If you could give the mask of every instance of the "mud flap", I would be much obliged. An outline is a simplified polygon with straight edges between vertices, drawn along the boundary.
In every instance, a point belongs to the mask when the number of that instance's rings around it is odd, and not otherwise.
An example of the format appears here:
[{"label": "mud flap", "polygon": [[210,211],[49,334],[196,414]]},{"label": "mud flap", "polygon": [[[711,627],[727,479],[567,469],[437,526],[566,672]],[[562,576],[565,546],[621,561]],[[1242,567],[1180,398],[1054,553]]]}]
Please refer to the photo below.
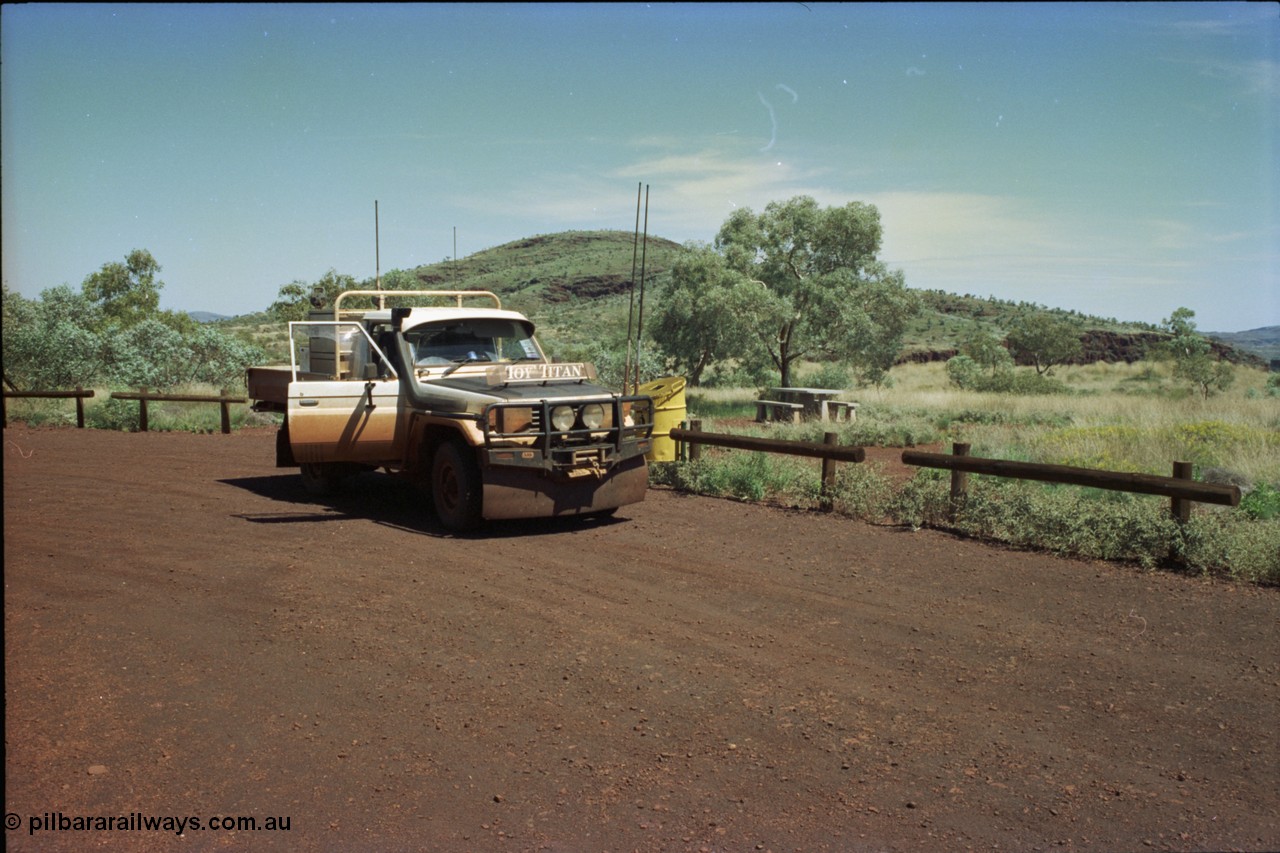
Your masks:
[{"label": "mud flap", "polygon": [[294,458],[288,430],[287,419],[277,432],[276,441],[276,467],[280,468],[289,467],[299,467],[299,463]]},{"label": "mud flap", "polygon": [[589,514],[643,501],[648,483],[648,468],[644,457],[635,457],[620,464],[603,478],[587,477],[564,479],[544,477],[539,472],[494,467],[484,472],[482,514],[485,519],[507,519]]}]

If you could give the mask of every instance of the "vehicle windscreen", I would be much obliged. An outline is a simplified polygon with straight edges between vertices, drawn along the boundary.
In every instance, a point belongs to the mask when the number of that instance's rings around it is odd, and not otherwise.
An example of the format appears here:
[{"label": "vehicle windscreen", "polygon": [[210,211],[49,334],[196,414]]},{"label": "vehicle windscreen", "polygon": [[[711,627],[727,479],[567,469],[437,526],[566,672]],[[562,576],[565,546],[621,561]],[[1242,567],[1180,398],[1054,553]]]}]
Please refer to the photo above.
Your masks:
[{"label": "vehicle windscreen", "polygon": [[543,356],[532,336],[528,325],[512,320],[496,319],[473,319],[425,324],[405,331],[404,335],[412,350],[416,364],[423,367],[476,362],[510,362],[543,360]]}]

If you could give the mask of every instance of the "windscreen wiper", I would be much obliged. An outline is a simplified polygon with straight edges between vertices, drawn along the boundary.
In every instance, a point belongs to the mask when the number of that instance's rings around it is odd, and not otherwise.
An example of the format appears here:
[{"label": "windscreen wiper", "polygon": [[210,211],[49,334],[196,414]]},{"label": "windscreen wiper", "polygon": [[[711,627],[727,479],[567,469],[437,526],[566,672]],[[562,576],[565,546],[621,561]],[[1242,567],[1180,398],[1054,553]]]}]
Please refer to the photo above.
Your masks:
[{"label": "windscreen wiper", "polygon": [[455,359],[453,364],[442,373],[440,378],[445,378],[461,367],[468,364],[476,362],[487,362],[492,361],[487,354],[470,352],[467,355],[459,359]]}]

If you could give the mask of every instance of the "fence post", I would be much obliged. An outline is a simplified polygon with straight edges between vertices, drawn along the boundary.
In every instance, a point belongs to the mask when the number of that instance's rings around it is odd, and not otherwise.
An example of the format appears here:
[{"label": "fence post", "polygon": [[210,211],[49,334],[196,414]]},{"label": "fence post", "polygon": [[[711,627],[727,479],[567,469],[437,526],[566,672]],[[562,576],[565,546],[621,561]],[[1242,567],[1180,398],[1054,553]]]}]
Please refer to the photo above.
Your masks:
[{"label": "fence post", "polygon": [[[1173,497],[1170,499],[1171,505],[1171,514],[1174,521],[1181,525],[1189,522],[1191,514],[1191,501],[1183,498]],[[1172,477],[1180,479],[1194,480],[1193,463],[1174,461]]]},{"label": "fence post", "polygon": [[[1190,520],[1192,505],[1191,501],[1183,498],[1171,497],[1170,502],[1171,516],[1181,532]],[[1193,463],[1174,461],[1172,465],[1172,476],[1177,479],[1194,480]],[[1169,559],[1172,564],[1185,564],[1183,556],[1180,552],[1180,536],[1171,541],[1170,546]]]},{"label": "fence post", "polygon": [[[967,498],[967,490],[968,472],[953,469],[951,475],[949,512],[951,521],[955,521]],[[970,452],[970,443],[954,442],[952,450],[954,456],[968,456]]]},{"label": "fence post", "polygon": [[[836,461],[824,458],[822,462],[821,487],[821,506],[826,511],[830,511],[833,507],[832,493],[835,483]],[[833,446],[839,443],[839,434],[834,432],[824,432],[823,445]]]},{"label": "fence post", "polygon": [[221,430],[222,434],[227,435],[231,433],[231,429],[229,404],[225,399],[229,394],[229,390],[225,388],[221,388],[219,393],[224,399],[220,401],[221,417]]},{"label": "fence post", "polygon": [[76,405],[77,427],[83,429],[85,426],[85,417],[83,389],[79,384],[75,387],[76,393]]},{"label": "fence post", "polygon": [[148,416],[147,389],[144,385],[140,390],[139,396],[140,408],[139,430],[142,432],[148,432]]},{"label": "fence post", "polygon": [[[685,442],[687,460],[692,463],[700,461],[701,453],[701,444],[696,442]],[[693,419],[688,422],[688,430],[695,432],[702,432],[702,421],[699,419]]]}]

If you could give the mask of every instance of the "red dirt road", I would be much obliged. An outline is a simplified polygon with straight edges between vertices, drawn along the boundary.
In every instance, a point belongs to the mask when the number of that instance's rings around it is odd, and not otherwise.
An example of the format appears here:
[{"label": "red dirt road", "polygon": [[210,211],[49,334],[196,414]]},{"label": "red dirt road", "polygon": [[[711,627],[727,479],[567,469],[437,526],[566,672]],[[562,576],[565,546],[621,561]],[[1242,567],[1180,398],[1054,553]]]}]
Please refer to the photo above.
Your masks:
[{"label": "red dirt road", "polygon": [[[9,850],[149,849],[632,850],[1280,849],[1280,592],[989,547],[951,537],[655,490],[610,522],[511,523],[467,539],[444,535],[413,488],[376,473],[355,478],[347,495],[322,502],[303,493],[296,471],[274,469],[271,430],[205,436],[14,428],[4,430],[6,842]],[[201,828],[34,831],[59,819],[74,827],[89,818],[199,817]],[[255,817],[259,829],[209,827],[223,816]],[[262,829],[274,817],[289,819],[288,832]]]}]

